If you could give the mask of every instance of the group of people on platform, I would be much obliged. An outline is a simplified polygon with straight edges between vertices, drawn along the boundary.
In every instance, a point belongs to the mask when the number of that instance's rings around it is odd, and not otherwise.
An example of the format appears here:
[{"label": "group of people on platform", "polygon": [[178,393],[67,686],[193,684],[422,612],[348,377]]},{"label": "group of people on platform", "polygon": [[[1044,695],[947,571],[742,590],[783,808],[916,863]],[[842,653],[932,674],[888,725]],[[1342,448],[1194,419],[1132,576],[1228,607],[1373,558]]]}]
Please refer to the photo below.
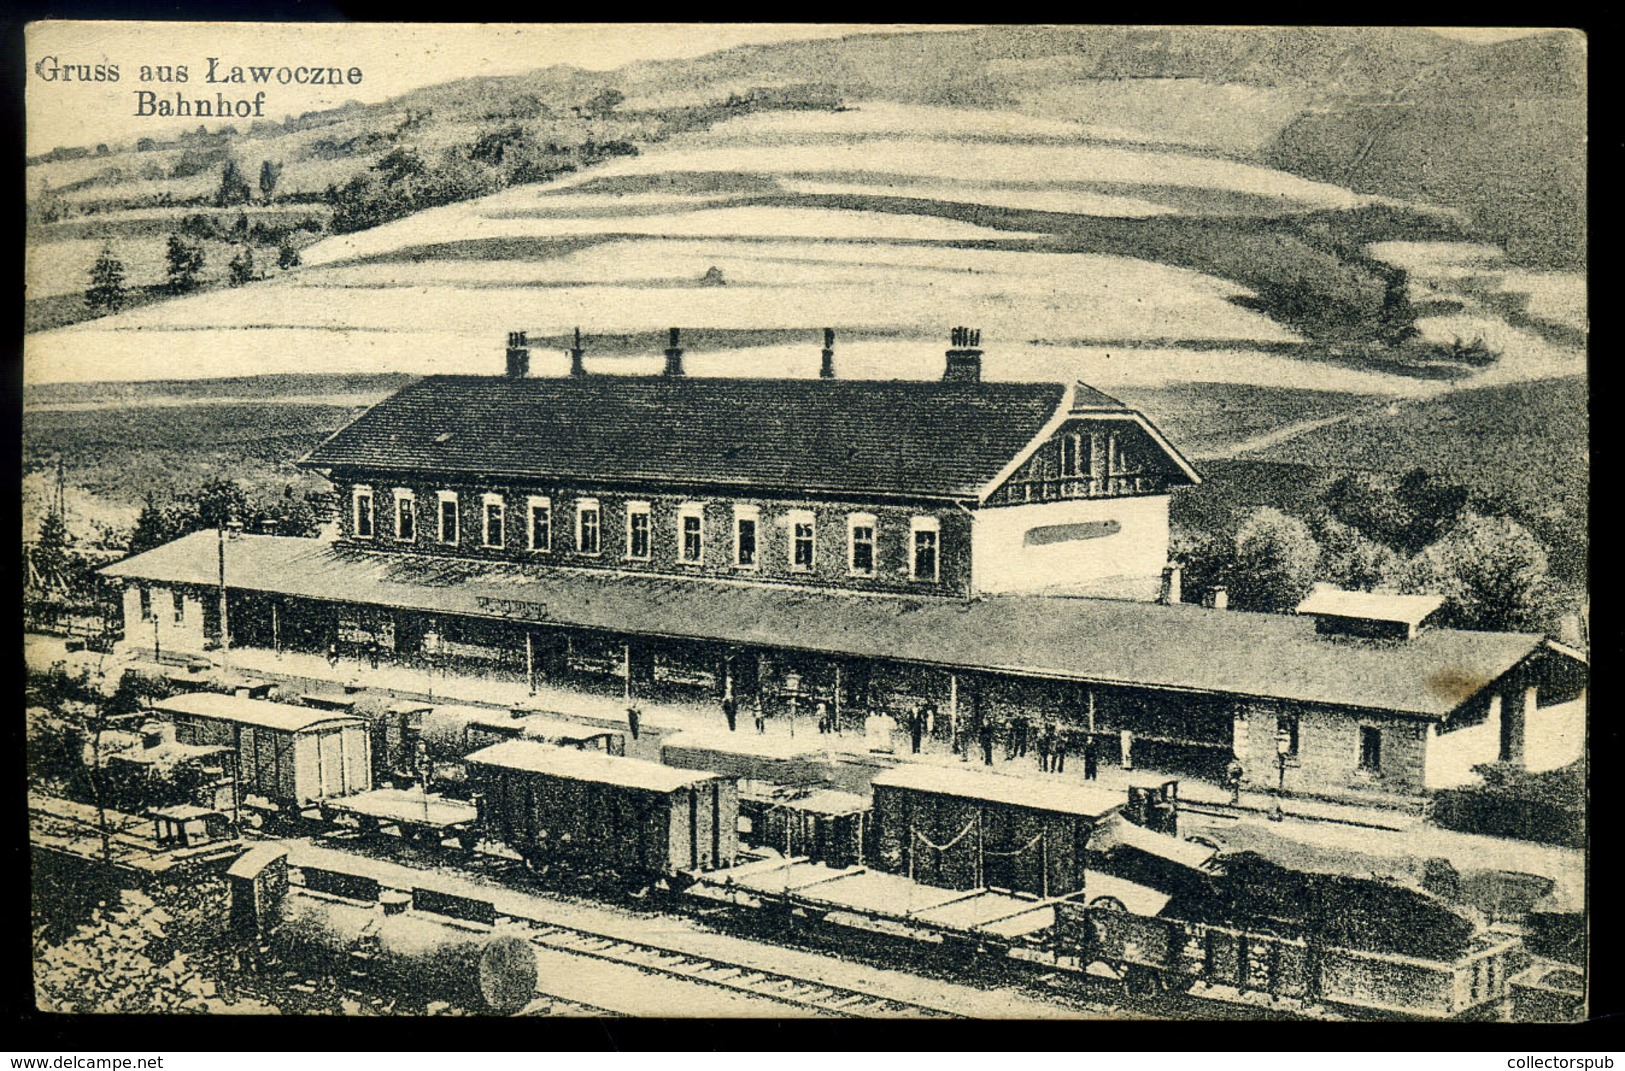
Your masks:
[{"label": "group of people on platform", "polygon": [[[1006,760],[1024,758],[1034,751],[1042,772],[1064,773],[1068,754],[1080,755],[1085,779],[1097,778],[1100,751],[1095,734],[1045,719],[1035,732],[1030,718],[1024,715],[1006,719],[977,718],[974,725],[956,728],[951,748],[955,754],[966,755],[973,735],[978,743],[984,764],[993,766],[997,742],[1002,739]],[[936,736],[939,710],[935,701],[914,702],[902,720],[913,754],[920,754],[924,740]],[[841,720],[827,700],[815,700],[812,710],[819,734],[842,734]],[[729,732],[737,731],[740,701],[731,693],[720,701]],[[765,733],[767,716],[761,696],[749,699],[756,733]],[[865,709],[865,723],[876,712]]]}]

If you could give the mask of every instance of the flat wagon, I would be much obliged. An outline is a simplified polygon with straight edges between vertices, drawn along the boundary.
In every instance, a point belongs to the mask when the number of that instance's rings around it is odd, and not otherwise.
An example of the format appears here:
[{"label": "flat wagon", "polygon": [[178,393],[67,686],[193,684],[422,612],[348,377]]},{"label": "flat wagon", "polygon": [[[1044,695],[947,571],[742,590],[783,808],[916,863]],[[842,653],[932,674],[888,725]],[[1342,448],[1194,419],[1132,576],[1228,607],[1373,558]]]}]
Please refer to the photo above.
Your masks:
[{"label": "flat wagon", "polygon": [[260,797],[279,810],[299,811],[318,801],[372,789],[372,775],[369,732],[363,719],[348,714],[208,692],[191,692],[155,701],[154,709],[170,717],[176,726],[176,740],[184,744],[229,746],[236,749],[238,793]]},{"label": "flat wagon", "polygon": [[653,879],[731,866],[737,854],[738,787],[733,780],[708,773],[678,770],[649,762],[560,747],[522,739],[496,744],[469,755],[466,759],[482,831],[520,854],[535,869],[557,864],[579,872],[612,873],[631,879]]}]

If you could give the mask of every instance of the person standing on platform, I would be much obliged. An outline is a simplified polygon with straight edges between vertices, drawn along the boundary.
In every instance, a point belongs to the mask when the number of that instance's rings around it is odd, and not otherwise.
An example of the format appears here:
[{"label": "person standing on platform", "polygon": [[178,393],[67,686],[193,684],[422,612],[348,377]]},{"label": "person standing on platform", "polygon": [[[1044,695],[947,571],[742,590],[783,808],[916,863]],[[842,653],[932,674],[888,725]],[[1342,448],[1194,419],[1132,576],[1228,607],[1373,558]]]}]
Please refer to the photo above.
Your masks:
[{"label": "person standing on platform", "polygon": [[761,697],[757,696],[754,701],[754,720],[756,731],[760,734],[765,734],[765,724],[766,718]]},{"label": "person standing on platform", "polygon": [[1056,773],[1063,773],[1068,749],[1071,744],[1071,730],[1064,727],[1058,727],[1055,736],[1054,748],[1052,756],[1052,771]]},{"label": "person standing on platform", "polygon": [[379,667],[380,646],[375,636],[369,640],[368,647],[368,654],[370,667],[375,670]]},{"label": "person standing on platform", "polygon": [[1237,806],[1240,802],[1241,787],[1244,776],[1244,768],[1238,757],[1233,755],[1226,767],[1226,782],[1230,790],[1230,802],[1232,806]]},{"label": "person standing on platform", "polygon": [[1036,748],[1041,772],[1049,772],[1051,767],[1051,759],[1055,744],[1055,732],[1053,723],[1046,720],[1042,725],[1037,735]]},{"label": "person standing on platform", "polygon": [[627,713],[630,736],[635,740],[639,739],[641,711],[634,705],[628,707]]},{"label": "person standing on platform", "polygon": [[819,700],[816,705],[815,710],[817,717],[818,733],[823,734],[829,734],[832,730],[830,722],[830,715],[828,703],[823,700]]},{"label": "person standing on platform", "polygon": [[926,738],[934,738],[935,734],[937,707],[934,701],[928,699],[923,707],[924,725],[924,734]]},{"label": "person standing on platform", "polygon": [[1025,758],[1028,753],[1028,741],[1031,725],[1030,720],[1026,714],[1020,714],[1012,721],[1013,738],[1015,757]]},{"label": "person standing on platform", "polygon": [[339,654],[337,642],[330,642],[327,653],[327,660],[331,668],[337,669],[339,661]]},{"label": "person standing on platform", "polygon": [[995,732],[991,719],[983,717],[979,725],[980,742],[985,765],[993,766],[993,759]]},{"label": "person standing on platform", "polygon": [[1083,752],[1084,774],[1085,780],[1095,780],[1098,772],[1098,747],[1096,739],[1092,733],[1085,737]]},{"label": "person standing on platform", "polygon": [[727,694],[722,701],[722,710],[725,716],[729,732],[736,732],[737,714],[737,703],[732,694]]},{"label": "person standing on platform", "polygon": [[911,706],[907,721],[907,727],[911,743],[911,753],[920,754],[924,724],[924,717],[920,705],[916,703]]}]

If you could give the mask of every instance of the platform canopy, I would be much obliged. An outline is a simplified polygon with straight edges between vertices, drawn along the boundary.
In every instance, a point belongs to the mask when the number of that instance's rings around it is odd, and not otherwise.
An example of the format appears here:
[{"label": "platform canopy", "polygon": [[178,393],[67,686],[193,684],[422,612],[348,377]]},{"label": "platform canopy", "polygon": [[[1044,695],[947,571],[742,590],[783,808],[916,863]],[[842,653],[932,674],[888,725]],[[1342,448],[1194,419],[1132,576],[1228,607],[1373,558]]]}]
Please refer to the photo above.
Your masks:
[{"label": "platform canopy", "polygon": [[168,713],[295,733],[362,724],[361,719],[329,710],[323,710],[212,692],[192,692],[153,701],[154,709]]},{"label": "platform canopy", "polygon": [[[1004,595],[974,599],[896,597],[646,576],[349,548],[314,539],[246,535],[227,543],[227,583],[233,589],[339,603],[512,621],[517,625],[576,627],[614,634],[713,642],[1072,681],[1323,704],[1443,720],[1539,651],[1573,659],[1535,634],[1432,629],[1404,643],[1317,634],[1313,618],[1099,599]],[[219,581],[218,542],[213,532],[189,535],[101,570],[110,577],[166,584],[213,586]]]},{"label": "platform canopy", "polygon": [[718,778],[712,773],[677,769],[642,760],[608,756],[600,752],[565,748],[530,740],[509,740],[477,751],[467,756],[465,761],[471,766],[487,766],[535,773],[562,779],[598,783],[662,793],[669,793]]}]

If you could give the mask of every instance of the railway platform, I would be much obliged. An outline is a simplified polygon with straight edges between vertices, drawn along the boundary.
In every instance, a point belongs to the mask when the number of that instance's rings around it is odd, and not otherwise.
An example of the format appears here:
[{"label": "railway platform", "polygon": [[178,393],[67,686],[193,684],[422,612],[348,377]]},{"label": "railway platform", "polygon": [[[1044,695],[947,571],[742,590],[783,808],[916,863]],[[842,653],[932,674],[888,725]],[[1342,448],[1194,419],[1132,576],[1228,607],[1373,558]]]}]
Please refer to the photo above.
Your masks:
[{"label": "railway platform", "polygon": [[[1555,899],[1578,910],[1584,903],[1584,853],[1576,850],[1444,830],[1426,823],[1418,812],[1292,796],[1282,798],[1280,820],[1275,820],[1276,798],[1263,785],[1248,784],[1234,805],[1225,787],[1186,775],[1142,768],[1130,771],[1101,764],[1095,784],[1121,794],[1131,785],[1178,778],[1185,832],[1209,836],[1231,849],[1252,848],[1284,864],[1362,873],[1416,874],[1427,857],[1445,858],[1463,872],[1491,869],[1538,874],[1556,880]],[[534,693],[522,678],[423,670],[412,666],[342,659],[335,666],[319,654],[246,647],[232,649],[229,658],[233,677],[274,681],[283,694],[378,695],[506,709],[523,706],[549,710],[568,720],[607,730],[627,730],[626,699],[616,691],[539,681]],[[767,718],[761,737],[767,749],[809,744],[863,774],[877,774],[903,762],[983,766],[980,755],[955,754],[944,738],[927,736],[918,754],[912,753],[907,733],[896,730],[874,750],[875,739],[849,720],[838,733],[820,734],[813,716]],[[661,743],[679,733],[757,737],[752,719],[742,710],[732,735],[717,704],[638,696],[634,699],[641,712],[639,739],[627,738],[627,755],[659,761]],[[997,747],[991,770],[1019,777],[1081,781],[1084,773],[1078,756],[1070,756],[1064,773],[1041,772],[1035,753],[1012,757]],[[137,666],[151,673],[156,667],[140,661],[140,649],[125,648],[118,654],[93,657],[103,667]],[[57,648],[42,639],[24,648],[31,665],[48,664]]]}]

